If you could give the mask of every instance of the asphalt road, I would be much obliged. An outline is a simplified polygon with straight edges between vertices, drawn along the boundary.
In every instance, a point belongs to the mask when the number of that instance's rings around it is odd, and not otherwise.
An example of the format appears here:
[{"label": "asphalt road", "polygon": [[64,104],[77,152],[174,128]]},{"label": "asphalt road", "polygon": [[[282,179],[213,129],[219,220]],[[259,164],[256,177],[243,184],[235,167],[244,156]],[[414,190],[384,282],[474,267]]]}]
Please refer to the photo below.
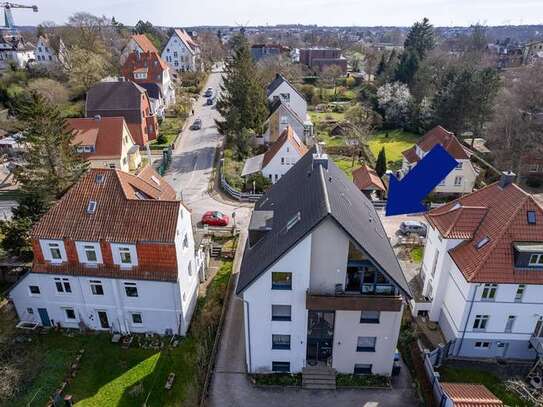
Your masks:
[{"label": "asphalt road", "polygon": [[[181,195],[182,200],[192,212],[192,220],[195,225],[200,221],[203,214],[209,210],[218,210],[231,217],[234,211],[236,215],[236,224],[243,228],[247,226],[250,218],[250,207],[241,205],[224,199],[217,199],[216,195],[212,196],[209,191],[209,184],[211,179],[216,151],[222,142],[222,137],[218,132],[214,120],[220,117],[215,107],[206,105],[206,99],[202,95],[194,106],[194,116],[189,118],[189,125],[198,118],[202,120],[202,129],[193,131],[188,126],[184,129],[173,153],[172,162],[164,177]],[[218,93],[223,74],[215,72],[210,74],[208,81],[204,89],[211,87]]]}]

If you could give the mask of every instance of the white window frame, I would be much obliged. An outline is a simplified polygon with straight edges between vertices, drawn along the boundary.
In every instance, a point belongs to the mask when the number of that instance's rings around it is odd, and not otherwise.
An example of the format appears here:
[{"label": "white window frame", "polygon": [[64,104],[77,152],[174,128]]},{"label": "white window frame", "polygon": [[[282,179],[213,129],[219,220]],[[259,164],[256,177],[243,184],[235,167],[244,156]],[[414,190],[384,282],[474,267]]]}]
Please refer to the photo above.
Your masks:
[{"label": "white window frame", "polygon": [[454,182],[454,186],[462,186],[463,184],[463,176],[455,176]]},{"label": "white window frame", "polygon": [[[64,317],[64,321],[67,322],[71,323],[75,322],[79,322],[78,314],[77,313],[75,308],[71,307],[63,307]],[[68,318],[67,312],[68,310],[72,310],[74,313],[74,319]]]},{"label": "white window frame", "polygon": [[[73,294],[73,289],[72,284],[70,279],[68,278],[55,277],[54,280],[56,294],[61,295],[69,295]],[[61,291],[60,289],[59,291],[59,286],[56,284],[60,284]],[[69,287],[69,291],[68,292],[67,287]]]},{"label": "white window frame", "polygon": [[[96,242],[82,242],[79,241],[75,242],[76,248],[78,254],[79,262],[85,264],[92,264],[90,265],[102,264],[103,262],[100,244]],[[96,261],[90,261],[87,256],[87,250],[92,248],[96,254]]]},{"label": "white window frame", "polygon": [[[530,255],[529,264],[529,266],[543,266],[543,253],[534,253]],[[535,261],[532,261],[532,259],[535,259]]]},{"label": "white window frame", "polygon": [[[63,240],[40,240],[40,245],[45,260],[53,264],[59,264],[67,261],[67,256]],[[52,249],[58,249],[60,253],[61,258],[57,259],[53,258]]]},{"label": "white window frame", "polygon": [[[143,316],[142,312],[130,312],[130,322],[132,326],[140,327],[144,325]],[[134,315],[139,315],[140,317],[141,322],[134,322]]]},{"label": "white window frame", "polygon": [[[139,298],[139,290],[137,284],[132,282],[124,282],[123,285],[124,290],[124,294],[126,298]],[[129,296],[126,290],[127,287],[134,288],[136,289],[136,295],[134,296]]]},{"label": "white window frame", "polygon": [[[122,268],[130,268],[138,265],[137,251],[135,245],[127,244],[121,244],[111,243],[112,255],[114,264],[118,265]],[[126,248],[129,253],[131,262],[129,263],[124,263],[120,260],[122,259],[121,255],[121,251],[124,252]]]},{"label": "white window frame", "polygon": [[489,349],[490,347],[490,342],[488,341],[477,341],[474,343],[474,347],[478,349]]},{"label": "white window frame", "polygon": [[519,284],[515,293],[515,296],[514,301],[517,302],[522,302],[522,300],[524,296],[526,288],[526,285],[524,284]]},{"label": "white window frame", "polygon": [[508,333],[512,333],[513,332],[513,328],[515,324],[516,320],[516,315],[508,315],[505,326],[504,332]]},{"label": "white window frame", "polygon": [[[91,292],[92,295],[97,296],[104,296],[105,294],[104,285],[101,280],[89,280],[89,284]],[[102,294],[99,294],[94,291],[96,291],[94,287],[98,287],[96,286],[100,286],[102,291]]]},{"label": "white window frame", "polygon": [[495,301],[497,292],[498,286],[497,284],[484,284],[481,294],[481,300],[484,301]]},{"label": "white window frame", "polygon": [[[39,285],[37,284],[29,284],[28,287],[28,291],[30,296],[35,297],[37,297],[41,295],[41,289]],[[38,289],[38,293],[32,293],[30,286],[31,287],[37,287]]]},{"label": "white window frame", "polygon": [[488,324],[489,319],[489,315],[476,315],[472,326],[473,331],[486,331]]}]

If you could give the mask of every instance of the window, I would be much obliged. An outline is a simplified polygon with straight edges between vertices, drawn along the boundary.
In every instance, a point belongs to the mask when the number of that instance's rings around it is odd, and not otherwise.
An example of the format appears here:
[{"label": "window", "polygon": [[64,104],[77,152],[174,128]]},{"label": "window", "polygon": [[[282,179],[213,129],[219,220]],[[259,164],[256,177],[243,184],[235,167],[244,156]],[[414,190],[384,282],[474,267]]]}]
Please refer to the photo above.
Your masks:
[{"label": "window", "polygon": [[135,283],[124,283],[126,296],[129,297],[138,297],[138,292],[137,287]]},{"label": "window", "polygon": [[537,254],[533,253],[535,254],[531,254],[529,262],[530,267],[531,266],[543,266],[543,254]]},{"label": "window", "polygon": [[484,341],[477,341],[474,346],[475,348],[479,348],[488,349],[490,346],[490,342]]},{"label": "window", "polygon": [[456,186],[460,186],[462,185],[463,177],[461,176],[456,176],[454,181],[454,185]]},{"label": "window", "polygon": [[73,321],[77,319],[76,317],[75,310],[72,308],[66,308],[64,309],[65,313],[65,316],[67,321]]},{"label": "window", "polygon": [[458,162],[458,163],[455,169],[459,170],[462,169],[463,165],[463,164],[462,162]]},{"label": "window", "polygon": [[378,324],[380,319],[380,311],[362,311],[361,314],[360,323],[363,323]]},{"label": "window", "polygon": [[288,116],[281,116],[280,119],[280,124],[288,124]]},{"label": "window", "polygon": [[375,352],[376,337],[358,337],[357,342],[357,347],[356,351],[359,352]]},{"label": "window", "polygon": [[54,278],[56,287],[58,293],[70,293],[72,292],[70,283],[68,278]]},{"label": "window", "polygon": [[60,248],[60,244],[58,243],[49,243],[49,247],[51,259],[54,260],[62,260],[62,254]]},{"label": "window", "polygon": [[475,330],[486,330],[486,327],[488,322],[489,316],[487,315],[476,315],[473,326],[474,331]]},{"label": "window", "polygon": [[137,257],[136,250],[135,246],[131,245],[121,244],[111,244],[113,256],[114,263],[119,265],[122,267],[133,266],[137,266]]},{"label": "window", "polygon": [[31,315],[35,313],[34,312],[33,308],[28,308],[27,307],[26,312]]},{"label": "window", "polygon": [[40,290],[39,286],[35,285],[30,285],[29,287],[29,291],[31,295],[38,295],[40,294]]},{"label": "window", "polygon": [[281,157],[281,165],[284,165],[285,163],[285,158],[283,157]]},{"label": "window", "polygon": [[505,329],[504,331],[508,333],[512,332],[513,326],[516,319],[516,316],[512,315],[509,315],[506,322]]},{"label": "window", "polygon": [[279,350],[289,350],[290,348],[290,335],[285,335],[273,334],[272,337],[272,349]]},{"label": "window", "polygon": [[174,50],[173,56],[176,57],[178,56],[178,53],[175,51]]},{"label": "window", "polygon": [[490,240],[491,239],[487,236],[485,236],[485,237],[478,241],[478,243],[476,245],[477,250],[478,250],[485,246]]},{"label": "window", "polygon": [[104,295],[104,292],[103,287],[101,281],[97,280],[91,280],[90,283],[91,291],[93,295]]},{"label": "window", "polygon": [[519,286],[518,284],[517,290],[515,296],[515,302],[521,302],[524,294],[525,289],[525,285],[524,284],[520,284]]},{"label": "window", "polygon": [[534,211],[527,211],[527,220],[528,224],[536,224],[536,212]]},{"label": "window", "polygon": [[132,323],[136,325],[140,325],[143,324],[142,316],[141,313],[132,313],[131,315],[132,319]]},{"label": "window", "polygon": [[299,212],[297,212],[287,223],[286,227],[287,231],[288,231],[298,223],[301,219],[301,213]]},{"label": "window", "polygon": [[354,372],[352,373],[359,375],[367,375],[372,374],[372,364],[355,364],[354,367]]},{"label": "window", "polygon": [[93,200],[89,201],[87,208],[87,213],[91,214],[95,213],[97,204],[96,201],[91,201]]},{"label": "window", "polygon": [[272,289],[277,290],[291,290],[292,288],[292,273],[286,272],[272,272]]},{"label": "window", "polygon": [[272,321],[291,321],[291,305],[272,305]]},{"label": "window", "polygon": [[273,361],[272,364],[272,371],[275,372],[290,372],[290,362],[285,362]]},{"label": "window", "polygon": [[484,300],[494,300],[496,295],[497,288],[497,284],[485,284],[482,292],[481,299]]},{"label": "window", "polygon": [[190,261],[188,265],[188,275],[191,276],[192,276],[192,262]]},{"label": "window", "polygon": [[95,247],[92,245],[85,245],[84,247],[84,251],[86,259],[87,262],[96,263],[97,261],[97,255]]},{"label": "window", "polygon": [[147,73],[143,72],[138,72],[134,74],[136,80],[137,79],[146,79],[147,77]]}]

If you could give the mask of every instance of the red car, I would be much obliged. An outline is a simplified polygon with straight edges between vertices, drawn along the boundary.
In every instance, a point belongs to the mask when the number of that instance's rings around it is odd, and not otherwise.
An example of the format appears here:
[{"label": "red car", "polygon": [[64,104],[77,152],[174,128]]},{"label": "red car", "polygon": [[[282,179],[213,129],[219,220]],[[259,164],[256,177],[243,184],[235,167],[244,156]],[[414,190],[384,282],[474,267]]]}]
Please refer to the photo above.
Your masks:
[{"label": "red car", "polygon": [[203,215],[202,220],[202,224],[204,224],[212,226],[227,226],[229,222],[229,217],[226,215],[218,211],[208,211]]}]

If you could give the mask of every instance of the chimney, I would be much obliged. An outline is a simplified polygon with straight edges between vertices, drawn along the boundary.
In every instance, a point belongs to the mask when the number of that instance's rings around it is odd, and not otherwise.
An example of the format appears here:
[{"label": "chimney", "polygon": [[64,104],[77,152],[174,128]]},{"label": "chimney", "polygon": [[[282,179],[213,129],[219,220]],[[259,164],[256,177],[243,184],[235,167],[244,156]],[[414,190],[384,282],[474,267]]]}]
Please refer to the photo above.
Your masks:
[{"label": "chimney", "polygon": [[94,120],[99,121],[101,120],[101,115],[94,115],[93,118]]},{"label": "chimney", "polygon": [[499,185],[502,189],[513,183],[516,177],[516,174],[510,171],[503,171],[499,183]]},{"label": "chimney", "polygon": [[315,169],[319,166],[322,166],[326,171],[328,168],[328,155],[320,152],[316,152],[318,153],[313,154],[313,169]]}]

